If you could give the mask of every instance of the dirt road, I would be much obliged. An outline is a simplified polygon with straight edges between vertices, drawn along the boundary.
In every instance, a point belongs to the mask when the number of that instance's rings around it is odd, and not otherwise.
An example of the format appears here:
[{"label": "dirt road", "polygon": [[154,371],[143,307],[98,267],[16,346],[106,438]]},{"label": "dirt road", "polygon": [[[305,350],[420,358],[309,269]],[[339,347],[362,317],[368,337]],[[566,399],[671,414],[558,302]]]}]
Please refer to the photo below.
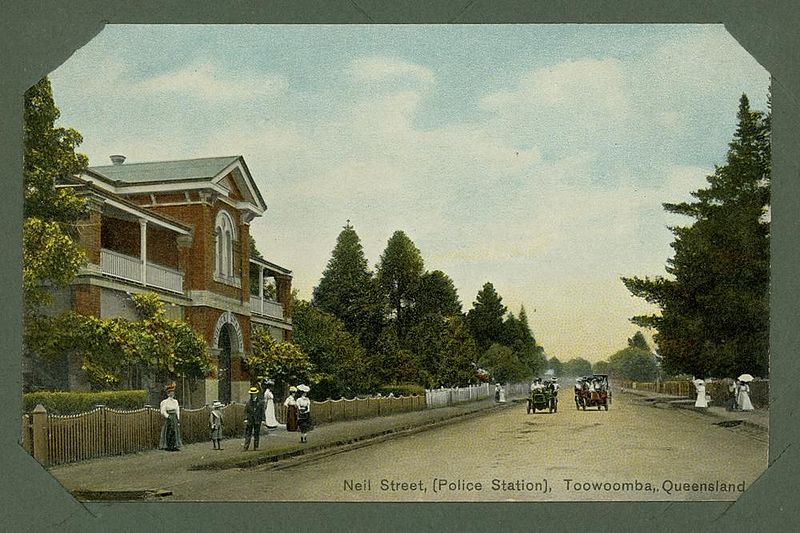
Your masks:
[{"label": "dirt road", "polygon": [[488,415],[315,460],[249,469],[213,471],[181,471],[167,474],[159,486],[174,493],[165,499],[217,501],[272,500],[335,501],[443,501],[734,500],[766,469],[768,448],[766,434],[746,428],[726,428],[715,425],[716,419],[689,411],[655,407],[635,396],[617,395],[609,411],[579,411],[564,397],[557,414],[527,414],[523,402]]}]

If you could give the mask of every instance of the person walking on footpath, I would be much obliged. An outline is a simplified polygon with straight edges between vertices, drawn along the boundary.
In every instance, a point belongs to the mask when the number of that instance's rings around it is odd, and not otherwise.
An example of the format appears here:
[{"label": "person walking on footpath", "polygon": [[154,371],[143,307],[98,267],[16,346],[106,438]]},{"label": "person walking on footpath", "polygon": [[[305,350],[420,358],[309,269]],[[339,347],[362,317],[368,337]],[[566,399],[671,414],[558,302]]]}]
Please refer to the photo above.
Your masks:
[{"label": "person walking on footpath", "polygon": [[257,450],[259,445],[261,424],[264,420],[264,406],[263,397],[257,387],[254,386],[249,389],[250,399],[245,405],[245,434],[244,451],[248,450],[250,445],[251,437],[253,438],[254,450]]},{"label": "person walking on footpath", "polygon": [[741,381],[738,389],[737,402],[738,406],[741,411],[753,411],[754,408],[751,402],[749,394],[750,390],[749,385],[747,381]]},{"label": "person walking on footpath", "polygon": [[697,396],[694,406],[698,408],[702,408],[704,409],[708,407],[708,404],[706,396],[706,385],[704,380],[699,378],[692,381],[695,387]]},{"label": "person walking on footpath", "polygon": [[310,429],[311,425],[311,420],[310,416],[311,404],[310,400],[307,396],[310,389],[307,385],[302,384],[297,386],[297,389],[300,396],[296,401],[297,414],[298,418],[298,423],[300,434],[300,442],[304,443],[308,441],[306,435]]},{"label": "person walking on footpath", "polygon": [[180,409],[178,401],[175,398],[175,391],[176,387],[175,383],[171,383],[165,386],[167,397],[160,404],[160,410],[161,416],[165,419],[160,436],[159,449],[170,451],[179,451],[182,446],[180,431]]},{"label": "person walking on footpath", "polygon": [[265,412],[266,436],[269,436],[271,431],[274,431],[278,426],[278,422],[276,418],[274,400],[274,395],[271,390],[271,387],[275,385],[272,381],[266,380],[264,383],[264,396]]},{"label": "person walking on footpath", "polygon": [[222,404],[218,401],[213,401],[212,408],[210,415],[210,424],[212,445],[214,450],[221,450],[221,442],[223,431],[223,416],[221,410]]},{"label": "person walking on footpath", "polygon": [[286,408],[286,427],[287,431],[294,432],[298,430],[297,408],[295,395],[297,394],[297,388],[292,385],[289,389],[289,394],[285,400],[284,405]]}]

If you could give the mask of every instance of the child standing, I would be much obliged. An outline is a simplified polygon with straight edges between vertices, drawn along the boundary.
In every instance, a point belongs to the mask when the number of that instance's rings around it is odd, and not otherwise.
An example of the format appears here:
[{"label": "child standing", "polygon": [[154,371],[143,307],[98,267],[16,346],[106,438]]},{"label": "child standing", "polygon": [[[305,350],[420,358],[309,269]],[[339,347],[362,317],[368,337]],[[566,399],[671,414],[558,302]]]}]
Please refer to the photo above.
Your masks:
[{"label": "child standing", "polygon": [[213,401],[210,417],[211,438],[214,450],[221,450],[221,444],[223,425],[223,416],[221,410],[222,404],[218,401]]}]

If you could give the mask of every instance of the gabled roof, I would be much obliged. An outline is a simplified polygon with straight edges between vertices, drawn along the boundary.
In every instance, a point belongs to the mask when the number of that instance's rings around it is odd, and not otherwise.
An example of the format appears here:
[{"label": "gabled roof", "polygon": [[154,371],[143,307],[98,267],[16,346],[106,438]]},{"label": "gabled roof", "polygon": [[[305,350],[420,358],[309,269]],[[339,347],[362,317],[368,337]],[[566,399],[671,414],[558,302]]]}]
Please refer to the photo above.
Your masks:
[{"label": "gabled roof", "polygon": [[125,163],[117,165],[91,166],[89,170],[109,180],[123,184],[139,184],[180,181],[195,180],[209,180],[217,177],[220,173],[237,160],[239,156],[206,158],[183,160],[134,163]]},{"label": "gabled roof", "polygon": [[182,191],[210,186],[225,195],[226,190],[220,183],[228,174],[232,174],[237,187],[245,199],[241,207],[260,215],[266,210],[267,206],[242,156],[219,157],[182,160],[119,164],[89,167],[84,173],[84,177],[98,184],[102,183],[116,193],[123,194],[149,193],[159,191]]}]

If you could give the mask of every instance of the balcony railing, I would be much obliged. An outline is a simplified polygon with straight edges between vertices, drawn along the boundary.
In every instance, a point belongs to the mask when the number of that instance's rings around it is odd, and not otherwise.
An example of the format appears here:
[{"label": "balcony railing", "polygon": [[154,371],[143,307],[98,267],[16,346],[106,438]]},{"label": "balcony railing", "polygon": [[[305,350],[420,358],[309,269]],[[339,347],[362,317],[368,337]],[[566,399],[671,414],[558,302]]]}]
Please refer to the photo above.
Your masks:
[{"label": "balcony railing", "polygon": [[[110,250],[101,249],[101,269],[103,274],[135,283],[142,284],[142,262],[140,258],[133,257]],[[183,273],[163,266],[148,262],[146,266],[146,281],[145,285],[177,293],[183,294]]]},{"label": "balcony railing", "polygon": [[283,320],[284,318],[283,307],[279,302],[268,299],[262,299],[257,296],[251,295],[250,298],[251,312],[255,314],[276,318]]}]

